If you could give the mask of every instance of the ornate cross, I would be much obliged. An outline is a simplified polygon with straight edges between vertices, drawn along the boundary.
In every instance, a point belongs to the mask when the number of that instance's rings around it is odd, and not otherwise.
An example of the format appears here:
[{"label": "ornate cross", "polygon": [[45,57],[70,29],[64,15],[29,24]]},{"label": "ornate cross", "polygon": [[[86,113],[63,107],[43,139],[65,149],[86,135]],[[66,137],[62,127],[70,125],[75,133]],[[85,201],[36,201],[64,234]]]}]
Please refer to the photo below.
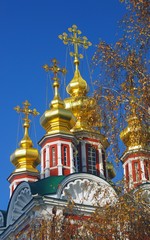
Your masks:
[{"label": "ornate cross", "polygon": [[66,72],[67,72],[65,68],[59,68],[58,65],[58,61],[56,59],[52,59],[53,66],[49,66],[46,64],[42,67],[46,70],[45,71],[49,72],[47,71],[52,71],[54,74],[53,80],[56,81],[58,80],[58,77],[57,76],[59,72],[63,72],[61,73],[66,74]]},{"label": "ornate cross", "polygon": [[59,35],[59,38],[64,41],[63,42],[64,44],[68,44],[69,42],[74,45],[74,52],[71,52],[70,55],[74,57],[74,63],[76,67],[77,68],[78,68],[79,62],[79,58],[83,58],[83,55],[78,53],[78,47],[81,45],[86,49],[90,46],[92,45],[91,42],[88,41],[87,37],[83,36],[85,37],[79,37],[79,36],[81,33],[80,29],[79,31],[76,25],[74,25],[70,28],[68,28],[68,31],[72,33],[69,37],[67,33],[63,33],[62,35]]},{"label": "ornate cross", "polygon": [[24,107],[22,108],[19,107],[21,106],[17,106],[13,109],[16,110],[17,113],[21,113],[20,112],[24,113],[25,117],[24,119],[25,123],[29,123],[30,122],[29,118],[29,114],[33,114],[31,115],[35,116],[39,115],[39,111],[38,113],[37,110],[34,108],[33,110],[29,109],[30,104],[31,105],[28,101],[27,99],[25,102],[23,102]]},{"label": "ornate cross", "polygon": [[48,66],[47,64],[42,67],[44,68],[46,72],[51,71],[54,73],[54,77],[52,78],[54,81],[53,85],[54,89],[54,98],[57,99],[59,98],[58,87],[59,89],[59,84],[58,79],[59,81],[58,74],[60,71],[62,74],[66,74],[67,72],[68,71],[64,68],[62,68],[58,67],[58,61],[56,59],[52,59],[53,66],[52,64],[52,66]]}]

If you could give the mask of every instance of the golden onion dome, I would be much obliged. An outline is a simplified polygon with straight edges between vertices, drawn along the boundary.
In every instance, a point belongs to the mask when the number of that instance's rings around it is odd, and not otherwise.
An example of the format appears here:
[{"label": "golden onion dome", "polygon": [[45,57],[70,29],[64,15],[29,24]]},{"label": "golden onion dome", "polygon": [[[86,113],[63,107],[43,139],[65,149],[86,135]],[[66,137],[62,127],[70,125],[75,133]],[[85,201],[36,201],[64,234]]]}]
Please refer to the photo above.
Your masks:
[{"label": "golden onion dome", "polygon": [[76,120],[74,116],[69,110],[65,109],[63,101],[54,99],[56,100],[53,100],[50,106],[50,109],[45,111],[40,120],[40,122],[43,127],[46,131],[46,134],[62,133],[66,133],[70,134],[70,130],[72,129],[75,124]]},{"label": "golden onion dome", "polygon": [[72,97],[64,99],[66,109],[70,110],[74,115],[76,118],[76,123],[72,129],[72,131],[77,131],[81,130],[92,131],[92,126],[89,121],[90,111],[92,111],[93,107],[94,99],[90,98],[86,96],[81,96],[79,97]]},{"label": "golden onion dome", "polygon": [[23,127],[24,127],[24,136],[22,140],[20,141],[19,148],[15,150],[13,154],[10,157],[10,161],[14,164],[16,168],[14,172],[29,171],[29,172],[38,173],[38,171],[36,168],[36,167],[40,162],[40,155],[37,149],[35,148],[33,148],[33,143],[29,136],[28,131],[28,130],[30,126],[28,116],[29,114],[33,114],[35,116],[39,113],[35,110],[37,109],[31,110],[29,109],[30,103],[27,101],[26,101],[22,104],[24,104],[24,108],[22,110],[18,105],[15,109],[18,113],[22,111],[25,115]]},{"label": "golden onion dome", "polygon": [[74,116],[70,110],[65,109],[65,105],[63,101],[60,98],[58,90],[59,88],[59,84],[57,74],[60,71],[64,73],[67,72],[65,71],[67,70],[58,68],[56,59],[53,59],[54,66],[52,67],[48,67],[48,65],[45,65],[44,67],[46,71],[50,71],[50,70],[54,72],[54,76],[53,80],[54,80],[53,86],[54,90],[54,97],[50,104],[50,109],[46,110],[42,116],[40,120],[40,122],[43,127],[46,131],[46,134],[64,133],[71,134],[70,130],[72,129],[75,124],[76,120]]},{"label": "golden onion dome", "polygon": [[128,118],[127,123],[128,121],[128,126],[120,133],[120,137],[122,141],[123,141],[127,148],[127,150],[131,150],[135,149],[146,148],[147,150],[148,146],[148,142],[150,138],[150,133],[146,125],[142,124],[142,122],[136,115],[134,116],[132,115]]},{"label": "golden onion dome", "polygon": [[120,133],[120,137],[122,141],[123,141],[127,148],[127,150],[139,149],[141,148],[148,149],[149,147],[150,132],[148,128],[142,121],[139,117],[136,112],[136,101],[134,97],[135,96],[131,96],[130,104],[131,112],[127,120],[128,124],[126,128]]},{"label": "golden onion dome", "polygon": [[74,77],[73,78],[68,85],[66,89],[70,96],[73,97],[85,96],[88,92],[89,89],[88,86],[87,82],[81,77],[79,69],[76,69],[74,73]]}]

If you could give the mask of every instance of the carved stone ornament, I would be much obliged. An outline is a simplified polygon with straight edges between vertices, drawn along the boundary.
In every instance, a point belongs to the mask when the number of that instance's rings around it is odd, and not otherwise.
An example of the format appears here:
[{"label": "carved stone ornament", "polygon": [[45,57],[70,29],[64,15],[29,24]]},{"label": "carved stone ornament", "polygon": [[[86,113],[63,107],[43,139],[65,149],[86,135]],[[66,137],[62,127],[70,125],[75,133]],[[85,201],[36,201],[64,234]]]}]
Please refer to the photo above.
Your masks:
[{"label": "carved stone ornament", "polygon": [[23,213],[24,212],[23,208],[31,201],[32,197],[31,191],[29,186],[28,183],[24,182],[17,187],[12,197],[9,208],[8,213],[7,222],[7,226],[14,223]]},{"label": "carved stone ornament", "polygon": [[[116,193],[112,187],[112,186],[108,184],[105,180],[95,177],[96,181],[93,179],[88,178],[88,175],[87,173],[86,176],[87,178],[81,178],[77,179],[75,178],[70,181],[68,181],[63,188],[61,194],[61,199],[69,200],[73,201],[78,204],[90,205],[97,206],[101,206],[101,207],[107,204],[113,203],[116,199],[117,197]],[[99,179],[99,183],[98,181]]]},{"label": "carved stone ornament", "polygon": [[0,214],[0,227],[3,227],[4,225],[4,217],[1,211]]}]

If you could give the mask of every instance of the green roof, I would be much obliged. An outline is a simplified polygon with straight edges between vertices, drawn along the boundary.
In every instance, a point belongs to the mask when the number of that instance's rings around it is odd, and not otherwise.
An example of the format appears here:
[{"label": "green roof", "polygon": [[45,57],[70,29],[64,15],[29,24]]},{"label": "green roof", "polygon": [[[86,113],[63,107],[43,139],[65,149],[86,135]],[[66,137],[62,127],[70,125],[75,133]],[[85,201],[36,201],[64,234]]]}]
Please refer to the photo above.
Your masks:
[{"label": "green roof", "polygon": [[29,183],[30,187],[31,187],[31,191],[33,195],[37,194],[41,195],[45,195],[54,194],[56,193],[59,186],[61,182],[66,176],[52,176],[48,177],[44,179],[40,180],[36,182]]}]

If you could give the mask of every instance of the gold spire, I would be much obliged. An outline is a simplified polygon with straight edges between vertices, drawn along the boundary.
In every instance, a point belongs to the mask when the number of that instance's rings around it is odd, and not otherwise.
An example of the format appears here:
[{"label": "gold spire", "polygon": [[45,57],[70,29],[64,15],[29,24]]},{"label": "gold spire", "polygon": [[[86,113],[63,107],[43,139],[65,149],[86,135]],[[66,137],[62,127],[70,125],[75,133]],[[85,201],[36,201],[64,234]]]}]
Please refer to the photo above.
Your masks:
[{"label": "gold spire", "polygon": [[15,150],[15,152],[11,155],[10,159],[12,163],[16,166],[16,168],[15,172],[26,171],[34,172],[38,172],[39,171],[35,168],[40,162],[40,157],[37,149],[33,148],[33,144],[32,141],[29,136],[28,131],[30,124],[29,114],[33,114],[31,115],[36,116],[39,114],[36,109],[30,110],[32,109],[29,109],[30,104],[27,100],[23,103],[24,107],[22,108],[20,108],[20,106],[15,107],[14,110],[15,110],[19,113],[23,112],[25,116],[23,120],[24,120],[23,126],[24,128],[24,136],[19,145],[20,147],[20,148]]},{"label": "gold spire", "polygon": [[120,133],[120,137],[124,143],[127,147],[127,150],[131,150],[143,148],[148,148],[148,140],[150,137],[150,132],[149,132],[147,127],[142,122],[142,118],[141,120],[137,113],[137,105],[138,99],[136,99],[135,95],[135,91],[137,90],[134,86],[134,81],[132,76],[129,76],[130,86],[130,91],[129,89],[130,95],[129,101],[130,107],[130,113],[128,118],[127,119],[128,124],[126,128]]},{"label": "gold spire", "polygon": [[76,25],[74,25],[70,28],[68,28],[68,30],[71,34],[70,33],[69,37],[67,33],[63,33],[62,35],[59,35],[59,38],[64,41],[63,42],[64,44],[68,44],[70,43],[74,45],[74,52],[70,52],[70,55],[75,58],[74,59],[75,71],[73,79],[71,81],[67,87],[67,91],[72,97],[85,96],[88,91],[88,86],[86,81],[81,77],[78,66],[79,66],[79,58],[83,58],[83,55],[79,53],[78,47],[82,45],[85,49],[92,45],[85,36],[83,37],[79,37],[79,36],[81,33],[80,29],[79,31]]},{"label": "gold spire", "polygon": [[50,104],[50,109],[45,112],[42,116],[40,121],[42,126],[43,126],[47,133],[48,134],[52,134],[60,132],[64,132],[70,133],[70,129],[74,126],[75,122],[75,118],[71,112],[65,109],[65,107],[64,103],[60,98],[58,88],[59,90],[59,82],[58,73],[60,72],[64,74],[67,72],[65,68],[62,68],[62,69],[58,67],[58,63],[56,59],[54,59],[52,60],[53,66],[44,65],[43,68],[47,71],[51,71],[54,73],[54,77],[51,79],[54,80],[53,86],[54,90],[54,97]]}]

